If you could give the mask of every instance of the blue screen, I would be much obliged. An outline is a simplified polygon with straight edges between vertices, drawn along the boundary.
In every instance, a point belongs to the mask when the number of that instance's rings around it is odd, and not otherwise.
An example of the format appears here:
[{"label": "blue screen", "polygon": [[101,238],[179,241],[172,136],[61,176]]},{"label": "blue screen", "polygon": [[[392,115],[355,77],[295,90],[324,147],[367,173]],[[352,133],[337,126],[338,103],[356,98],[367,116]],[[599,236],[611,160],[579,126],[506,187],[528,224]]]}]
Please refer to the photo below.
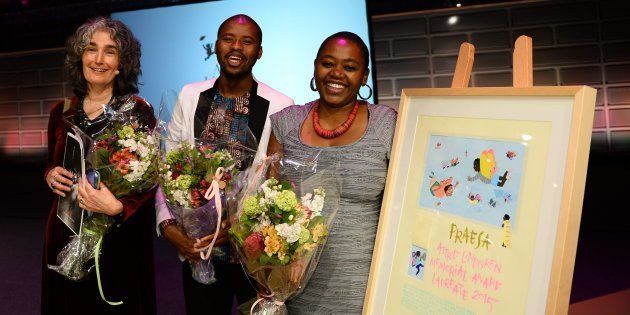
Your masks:
[{"label": "blue screen", "polygon": [[[220,75],[215,55],[208,57],[205,45],[214,45],[219,25],[228,17],[241,13],[249,15],[259,24],[263,32],[263,54],[254,67],[253,72],[255,78],[294,99],[297,105],[317,99],[318,94],[309,89],[309,82],[313,75],[313,62],[320,44],[327,36],[340,31],[351,31],[360,36],[369,47],[368,23],[364,1],[354,0],[326,0],[310,1],[276,0],[240,1],[233,0],[183,5],[118,13],[112,14],[112,18],[119,20],[129,26],[142,44],[142,75],[140,79],[140,94],[158,109],[162,93],[169,91],[178,92],[187,83],[202,81]],[[368,95],[367,88],[361,88],[362,95]],[[371,74],[367,83],[373,87]]]}]

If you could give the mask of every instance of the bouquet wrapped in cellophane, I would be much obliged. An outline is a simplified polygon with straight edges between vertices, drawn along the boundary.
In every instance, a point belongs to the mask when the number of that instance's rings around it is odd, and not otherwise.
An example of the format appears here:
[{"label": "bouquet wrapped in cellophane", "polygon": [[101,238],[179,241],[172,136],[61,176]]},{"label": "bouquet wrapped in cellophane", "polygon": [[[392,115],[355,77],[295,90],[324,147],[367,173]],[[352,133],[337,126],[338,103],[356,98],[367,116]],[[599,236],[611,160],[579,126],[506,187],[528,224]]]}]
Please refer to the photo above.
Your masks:
[{"label": "bouquet wrapped in cellophane", "polygon": [[[241,188],[245,169],[251,164],[255,156],[258,144],[245,121],[229,125],[236,128],[221,128],[225,123],[234,119],[234,115],[229,115],[224,111],[214,111],[209,121],[201,121],[196,115],[193,119],[194,128],[202,128],[203,132],[195,131],[195,135],[188,133],[188,129],[183,128],[181,108],[177,104],[177,95],[172,91],[166,91],[162,96],[160,111],[161,124],[168,127],[161,131],[159,172],[160,186],[157,196],[157,207],[167,207],[184,234],[191,239],[208,243],[200,254],[201,261],[190,262],[193,280],[205,284],[215,283],[214,268],[210,258],[219,256],[227,260],[230,253],[215,245],[222,223],[227,223],[228,208]],[[207,132],[210,124],[216,132]]]},{"label": "bouquet wrapped in cellophane", "polygon": [[239,175],[239,163],[244,161],[235,159],[233,152],[238,151],[238,158],[255,155],[255,149],[228,141],[221,142],[206,140],[196,140],[194,146],[187,141],[175,142],[165,138],[163,147],[163,158],[160,164],[160,178],[161,188],[169,209],[186,235],[193,239],[201,239],[209,235],[214,234],[212,241],[200,254],[201,260],[197,262],[191,262],[192,278],[201,283],[209,284],[215,281],[213,266],[210,259],[213,248],[221,222],[227,219],[228,198],[237,192],[239,186],[236,179]]},{"label": "bouquet wrapped in cellophane", "polygon": [[[79,135],[84,144],[85,150],[85,169],[87,173],[99,172],[100,182],[106,185],[115,197],[119,199],[126,196],[142,193],[154,187],[157,181],[156,159],[158,152],[157,143],[153,133],[155,121],[151,108],[143,110],[137,108],[135,96],[124,96],[113,100],[112,105],[104,105],[104,114],[108,117],[102,129],[96,133],[89,136],[81,131],[72,121],[66,120],[75,134]],[[49,265],[48,267],[69,279],[77,281],[82,279],[93,270],[94,264],[98,265],[98,257],[102,239],[114,222],[114,218],[102,213],[83,211],[81,230],[79,234],[72,237],[70,241],[57,256],[57,265]],[[83,183],[88,185],[87,180],[83,179]]]},{"label": "bouquet wrapped in cellophane", "polygon": [[[261,298],[251,306],[250,312],[254,314],[286,314],[287,310],[284,304],[288,299],[300,293],[306,285],[317,265],[319,256],[324,248],[328,233],[339,206],[339,192],[338,175],[334,169],[318,170],[315,161],[292,161],[284,160],[276,165],[277,155],[264,160],[253,172],[241,197],[237,211],[231,214],[231,225],[230,232],[231,240],[239,255],[239,259],[249,276],[257,281]],[[299,170],[299,178],[284,179],[282,167],[290,167]],[[273,168],[280,164],[280,170]],[[272,164],[272,170],[267,169]]]}]

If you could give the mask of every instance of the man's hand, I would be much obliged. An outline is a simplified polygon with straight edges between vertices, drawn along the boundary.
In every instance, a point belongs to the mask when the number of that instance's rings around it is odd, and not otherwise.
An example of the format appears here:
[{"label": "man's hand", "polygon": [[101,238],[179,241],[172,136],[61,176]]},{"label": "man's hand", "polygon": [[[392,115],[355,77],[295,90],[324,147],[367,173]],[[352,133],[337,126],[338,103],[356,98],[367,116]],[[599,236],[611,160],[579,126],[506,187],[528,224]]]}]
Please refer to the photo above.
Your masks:
[{"label": "man's hand", "polygon": [[183,256],[188,260],[192,262],[197,262],[201,259],[200,254],[200,250],[195,247],[196,241],[184,235],[178,226],[173,224],[167,226],[163,229],[162,233],[169,242],[175,246],[179,253]]},{"label": "man's hand", "polygon": [[[229,239],[229,233],[228,233],[230,226],[228,220],[223,220],[215,242],[214,246],[221,246],[227,244]],[[200,250],[205,247],[209,245],[214,237],[215,233],[213,233],[202,238],[194,245],[195,249]]]}]

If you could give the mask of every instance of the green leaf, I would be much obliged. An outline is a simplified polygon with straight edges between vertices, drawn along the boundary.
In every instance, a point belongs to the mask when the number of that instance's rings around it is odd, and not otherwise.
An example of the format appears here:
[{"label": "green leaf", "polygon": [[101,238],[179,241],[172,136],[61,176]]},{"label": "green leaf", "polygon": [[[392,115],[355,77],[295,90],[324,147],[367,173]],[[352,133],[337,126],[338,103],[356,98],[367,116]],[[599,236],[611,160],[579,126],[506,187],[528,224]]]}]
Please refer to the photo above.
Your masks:
[{"label": "green leaf", "polygon": [[312,228],[321,223],[324,223],[324,217],[322,216],[318,216],[311,219],[309,224],[308,227],[311,228]]},{"label": "green leaf", "polygon": [[274,256],[270,257],[265,253],[264,253],[260,256],[259,261],[261,265],[265,265],[270,264],[271,261],[273,257]]}]

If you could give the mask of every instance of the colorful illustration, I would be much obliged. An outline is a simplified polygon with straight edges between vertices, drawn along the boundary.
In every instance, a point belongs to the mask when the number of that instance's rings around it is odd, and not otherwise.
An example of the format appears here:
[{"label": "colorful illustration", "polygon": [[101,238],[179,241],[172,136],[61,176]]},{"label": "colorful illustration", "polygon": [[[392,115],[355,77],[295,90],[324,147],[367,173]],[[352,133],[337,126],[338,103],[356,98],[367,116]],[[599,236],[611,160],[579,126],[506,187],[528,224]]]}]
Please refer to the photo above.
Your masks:
[{"label": "colorful illustration", "polygon": [[515,158],[516,157],[516,153],[512,151],[507,151],[506,153],[506,157],[511,160]]},{"label": "colorful illustration", "polygon": [[508,176],[509,171],[504,172],[503,176],[499,176],[496,172],[496,161],[494,155],[494,151],[491,149],[482,152],[480,157],[473,161],[473,170],[478,173],[472,177],[470,176],[467,177],[468,181],[474,181],[479,180],[484,183],[494,185],[502,188],[509,177]]},{"label": "colorful illustration", "polygon": [[496,207],[497,203],[496,200],[495,200],[492,198],[491,197],[488,203],[490,206],[495,207]]},{"label": "colorful illustration", "polygon": [[459,182],[452,184],[453,179],[452,177],[442,180],[438,180],[435,176],[433,171],[429,177],[430,179],[430,194],[438,198],[442,198],[445,197],[452,196],[455,189],[459,184]]},{"label": "colorful illustration", "polygon": [[477,204],[482,201],[481,195],[480,194],[476,194],[470,193],[468,195],[469,202],[473,205],[477,205]]},{"label": "colorful illustration", "polygon": [[443,161],[442,164],[442,168],[445,168],[454,167],[458,165],[459,165],[459,159],[458,157],[454,157],[448,161]]},{"label": "colorful illustration", "polygon": [[427,253],[426,249],[413,245],[412,246],[410,256],[410,260],[409,262],[407,274],[412,277],[422,280],[424,273],[424,268],[426,264],[427,258]]},{"label": "colorful illustration", "polygon": [[503,234],[502,236],[503,240],[502,247],[506,247],[507,248],[511,247],[511,242],[510,244],[511,239],[510,228],[510,216],[506,213],[503,218],[503,222],[502,226],[503,230]]},{"label": "colorful illustration", "polygon": [[495,195],[496,198],[501,199],[506,203],[510,202],[512,197],[511,196],[511,195],[503,190],[499,189],[495,189],[494,191]]},{"label": "colorful illustration", "polygon": [[[519,142],[490,140],[438,135],[431,135],[429,141],[426,162],[425,174],[420,190],[419,205],[425,207],[500,227],[504,224],[504,214],[509,215],[512,230],[516,228],[516,210],[523,171],[523,161],[526,147]],[[495,154],[495,152],[508,152],[504,154]]]}]

